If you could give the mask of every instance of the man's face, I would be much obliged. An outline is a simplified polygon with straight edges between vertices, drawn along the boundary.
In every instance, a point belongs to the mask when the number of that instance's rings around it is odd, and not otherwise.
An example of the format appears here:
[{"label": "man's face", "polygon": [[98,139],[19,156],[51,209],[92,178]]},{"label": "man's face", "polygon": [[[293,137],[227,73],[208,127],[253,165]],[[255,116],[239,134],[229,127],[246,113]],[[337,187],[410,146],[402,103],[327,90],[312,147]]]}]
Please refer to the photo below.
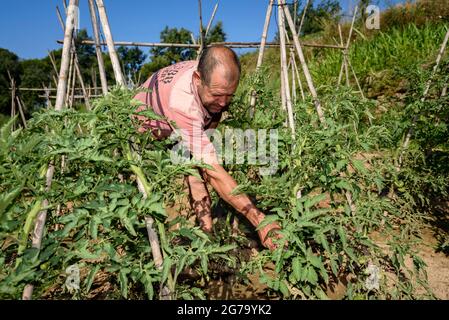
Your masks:
[{"label": "man's face", "polygon": [[211,113],[218,113],[222,111],[230,104],[238,85],[238,77],[233,81],[229,82],[224,75],[224,71],[218,66],[213,72],[211,76],[211,80],[208,85],[203,81],[198,73],[195,76],[199,95],[202,103],[205,108]]}]

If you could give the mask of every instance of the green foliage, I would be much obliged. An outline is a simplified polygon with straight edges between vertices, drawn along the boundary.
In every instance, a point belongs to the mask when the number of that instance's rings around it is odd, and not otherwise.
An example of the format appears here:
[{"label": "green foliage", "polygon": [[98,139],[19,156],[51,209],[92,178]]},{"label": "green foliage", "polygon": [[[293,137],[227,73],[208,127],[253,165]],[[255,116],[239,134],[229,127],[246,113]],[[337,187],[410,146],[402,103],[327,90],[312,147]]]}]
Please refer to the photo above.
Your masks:
[{"label": "green foliage", "polygon": [[9,89],[10,87],[10,81],[8,75],[8,70],[14,79],[18,79],[20,71],[19,59],[17,55],[11,52],[6,49],[0,48],[0,113],[6,114],[10,114],[11,106],[11,94]]},{"label": "green foliage", "polygon": [[[151,72],[155,72],[161,68],[180,61],[193,59],[195,55],[195,51],[191,49],[185,48],[165,47],[155,47],[150,50],[151,57],[151,61],[145,68],[145,73]],[[167,26],[161,31],[160,38],[161,42],[166,43],[181,43],[192,44],[191,32],[184,28],[170,28]]]},{"label": "green foliage", "polygon": [[222,42],[226,41],[226,33],[224,32],[223,25],[222,21],[218,21],[215,25],[211,27],[207,35],[206,39],[206,43],[209,44],[215,42]]},{"label": "green foliage", "polygon": [[393,28],[401,28],[413,23],[417,26],[422,26],[430,22],[437,23],[441,22],[446,23],[449,21],[449,3],[444,0],[416,0],[416,1],[399,4],[390,7],[381,14],[381,24],[383,29],[386,30]]},{"label": "green foliage", "polygon": [[[150,50],[150,55],[151,61],[143,66],[142,75],[146,78],[152,73],[162,68],[177,62],[188,60],[196,59],[196,50],[187,48],[163,47],[155,47]],[[192,44],[192,32],[184,28],[169,28],[167,25],[160,35],[160,41],[163,43],[179,43]],[[215,25],[211,27],[207,36],[206,41],[207,44],[214,42],[222,42],[226,40],[226,35],[223,29],[223,25],[221,21],[218,21]],[[199,43],[200,39],[196,39],[196,42]],[[206,27],[204,27],[204,32]]]},{"label": "green foliage", "polygon": [[147,56],[137,47],[129,48],[120,46],[117,50],[120,60],[123,66],[124,73],[133,80],[134,84],[138,82],[138,75],[140,71]]},{"label": "green foliage", "polygon": [[[230,115],[224,122],[225,126],[279,129],[279,168],[275,175],[265,177],[258,174],[257,166],[247,164],[243,166],[229,165],[228,170],[234,173],[241,187],[239,191],[247,193],[257,198],[257,205],[270,214],[268,221],[275,220],[282,224],[284,237],[275,253],[260,255],[243,266],[243,273],[260,271],[262,281],[285,298],[326,298],[326,288],[332,287],[340,278],[350,276],[351,280],[346,291],[346,299],[364,298],[399,299],[420,297],[419,286],[425,286],[426,277],[423,264],[419,263],[410,269],[403,261],[409,256],[418,261],[419,257],[411,250],[415,229],[420,220],[420,213],[434,196],[445,198],[449,187],[447,165],[438,160],[431,163],[421,160],[425,152],[412,148],[402,169],[397,171],[396,152],[402,141],[401,135],[407,128],[405,119],[410,119],[410,114],[398,114],[394,111],[380,118],[375,118],[376,102],[363,100],[349,90],[332,87],[322,87],[321,101],[326,114],[328,129],[322,129],[311,100],[295,104],[296,140],[292,141],[289,130],[281,126],[287,117],[281,110],[279,99],[268,88],[267,77],[256,75],[243,80],[236,102],[230,109]],[[379,290],[368,290],[365,285],[366,276],[365,271],[370,263],[378,265],[381,269]],[[250,119],[244,103],[253,88],[257,89],[258,101],[254,118]],[[380,232],[384,238],[390,239],[391,253],[384,251],[373,238],[374,232]],[[420,136],[417,141],[432,139],[426,145],[438,143],[440,149],[443,141],[417,132]],[[390,290],[386,278],[395,277],[396,290]],[[263,269],[268,262],[274,265],[274,275]],[[397,221],[401,221],[402,233],[395,230]],[[433,122],[426,120],[426,126],[431,126]],[[437,166],[444,166],[446,171],[440,170]],[[420,81],[421,85],[426,82],[425,78]],[[288,241],[285,248],[282,241]],[[431,102],[439,106],[441,102]]]},{"label": "green foliage", "polygon": [[[96,101],[92,112],[81,112],[72,110],[39,112],[29,121],[29,130],[10,133],[12,121],[1,128],[0,135],[0,241],[2,245],[0,281],[0,297],[19,298],[26,283],[34,283],[36,297],[70,297],[64,288],[64,271],[69,265],[77,264],[81,270],[81,291],[77,292],[78,297],[89,297],[93,285],[99,286],[96,274],[106,274],[112,286],[108,296],[157,298],[162,284],[166,281],[174,297],[187,295],[183,282],[175,279],[185,266],[196,265],[196,261],[202,261],[200,271],[206,275],[208,259],[231,259],[223,255],[234,246],[221,246],[213,242],[196,227],[187,229],[186,220],[180,219],[181,229],[165,236],[165,204],[173,200],[179,194],[181,186],[173,182],[179,177],[197,172],[193,165],[173,165],[164,146],[167,142],[155,141],[150,134],[137,134],[133,115],[137,104],[131,102],[134,92],[115,90],[104,98]],[[153,217],[156,221],[155,226],[159,231],[165,261],[163,270],[158,269],[153,262],[147,236],[145,217]],[[29,234],[34,219],[42,207],[43,198],[48,200],[46,230],[40,252],[30,248]],[[55,166],[51,190],[45,191],[45,173],[50,162]],[[136,175],[144,179],[149,197],[145,200],[136,188]],[[140,158],[134,157],[129,148],[130,140],[133,150],[139,150]],[[180,237],[188,240],[180,244]]]},{"label": "green foliage", "polygon": [[[21,87],[28,88],[42,88],[44,84],[46,86],[53,81],[52,78],[52,74],[54,74],[54,70],[49,61],[45,59],[32,59],[28,60],[24,60],[20,62],[21,72],[20,79],[21,77]],[[45,103],[45,98],[39,98],[39,95],[42,95],[42,92],[33,92],[26,91],[19,93],[26,107],[29,114],[46,104]]]}]

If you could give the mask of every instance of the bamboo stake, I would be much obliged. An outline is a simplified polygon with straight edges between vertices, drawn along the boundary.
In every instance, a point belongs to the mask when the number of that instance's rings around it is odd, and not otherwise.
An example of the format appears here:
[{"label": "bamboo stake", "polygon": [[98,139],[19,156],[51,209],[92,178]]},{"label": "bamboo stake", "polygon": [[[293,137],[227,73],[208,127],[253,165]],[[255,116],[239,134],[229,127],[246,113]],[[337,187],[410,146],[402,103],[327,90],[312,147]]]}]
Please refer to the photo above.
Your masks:
[{"label": "bamboo stake", "polygon": [[297,23],[297,9],[298,1],[294,1],[293,5],[294,19],[294,24],[296,27]]},{"label": "bamboo stake", "polygon": [[295,73],[292,58],[293,60],[293,54],[291,51],[290,54],[289,68],[291,68],[292,89],[292,99],[294,106],[296,103],[297,96],[296,93],[296,88]]},{"label": "bamboo stake", "polygon": [[[58,69],[56,63],[55,58],[52,52],[50,51],[48,51],[48,55],[50,60],[53,67],[53,69],[56,75],[58,74]],[[57,81],[55,77],[54,76],[53,74],[53,79],[55,83],[56,87],[57,85]]]},{"label": "bamboo stake", "polygon": [[[72,37],[72,44],[71,49],[73,57],[74,68],[74,72],[75,72],[82,89],[83,94],[85,103],[87,110],[90,110],[90,102],[88,98],[87,92],[85,88],[84,82],[79,64],[78,57],[76,50],[76,44],[74,39]],[[57,8],[57,14],[59,18],[61,27],[64,32],[65,30],[65,25],[62,19],[61,14],[58,7]],[[72,106],[74,101],[70,101],[70,106]],[[73,83],[75,83],[75,80],[73,80]],[[75,73],[74,74],[73,77],[75,77]],[[67,10],[66,8],[66,12],[67,14]],[[75,19],[74,22],[75,24]]]},{"label": "bamboo stake", "polygon": [[361,87],[357,76],[352,65],[352,62],[351,64],[349,57],[347,61],[349,65],[349,67],[351,70],[355,80],[358,88],[361,94],[363,99],[365,99],[365,96]]},{"label": "bamboo stake", "polygon": [[68,87],[66,95],[66,100],[68,105],[70,105],[70,103],[69,99],[71,95],[70,96],[70,91],[72,87],[73,73],[73,65],[74,59],[73,52],[71,52],[70,62],[69,67],[68,79],[68,83],[67,87]]},{"label": "bamboo stake", "polygon": [[205,43],[205,39],[204,34],[202,20],[202,1],[200,0],[198,0],[199,15],[199,19],[200,25],[199,23],[200,41],[200,47],[198,51],[198,56],[199,58],[204,48]]},{"label": "bamboo stake", "polygon": [[[8,75],[10,79],[11,85],[11,118],[12,120],[15,116],[15,104],[16,90],[15,81],[13,81],[13,79],[8,69],[7,71]],[[15,120],[11,127],[12,131],[15,131]]]},{"label": "bamboo stake", "polygon": [[71,83],[72,85],[70,93],[71,92],[69,103],[70,101],[70,108],[73,108],[74,97],[75,93],[76,75],[76,73],[75,52],[73,57],[74,61],[74,65],[75,67],[72,74],[72,81]]},{"label": "bamboo stake", "polygon": [[[35,219],[35,223],[34,228],[32,235],[32,247],[40,251],[41,247],[42,241],[47,214],[47,208],[49,203],[46,198],[42,203],[42,210],[38,213]],[[46,187],[45,189],[47,193],[50,189],[54,172],[54,164],[50,163],[46,173]],[[32,284],[27,284],[24,289],[22,297],[23,300],[31,300],[34,287]]]},{"label": "bamboo stake", "polygon": [[[153,218],[149,216],[145,216],[145,223],[147,231],[149,241],[152,252],[153,258],[156,267],[161,271],[163,264],[163,258],[160,245],[159,243],[158,236],[153,226],[154,222]],[[143,199],[146,199],[148,197],[148,193],[142,180],[139,176],[136,175],[137,179],[137,184],[139,192],[143,195]],[[171,300],[171,293],[168,287],[164,286],[161,290],[161,300]],[[133,156],[131,149],[129,147],[129,156]],[[137,157],[141,157],[138,155],[137,153]]]},{"label": "bamboo stake", "polygon": [[348,51],[351,41],[355,21],[358,8],[357,5],[354,9],[353,19],[352,20],[348,38],[347,37],[347,42],[344,50],[343,51],[344,58],[346,63],[345,64],[345,69],[347,80],[347,84],[349,87],[349,75],[347,66],[347,62],[349,59]]},{"label": "bamboo stake", "polygon": [[192,32],[190,34],[193,45],[197,46],[195,45],[197,45],[196,40]]},{"label": "bamboo stake", "polygon": [[[258,54],[258,58],[256,66],[256,72],[258,72],[259,71],[263,61],[264,54],[266,43],[268,29],[270,22],[272,11],[274,0],[270,0],[266,13],[265,21],[261,39],[259,52]],[[256,92],[253,90],[251,94],[250,107],[250,117],[252,118],[254,114],[255,110],[254,110],[256,99]]]},{"label": "bamboo stake", "polygon": [[287,61],[287,56],[285,42],[286,41],[285,36],[285,19],[283,10],[279,8],[278,13],[278,20],[280,40],[281,46],[280,45],[281,57],[281,75],[284,80],[284,91],[287,111],[288,117],[288,123],[291,130],[293,139],[294,139],[295,135],[295,128],[293,114],[290,92],[288,76]]},{"label": "bamboo stake", "polygon": [[21,102],[19,97],[17,96],[16,95],[17,104],[22,121],[23,124],[25,129],[27,128],[26,117],[25,119],[23,108],[23,104]]},{"label": "bamboo stake", "polygon": [[44,87],[45,92],[46,104],[47,109],[49,109],[53,108],[50,98],[50,89],[46,87]]},{"label": "bamboo stake", "polygon": [[[93,79],[94,78],[92,83],[94,87],[93,89],[94,93],[94,95],[96,95],[98,94],[97,89],[97,76],[96,71],[92,66],[91,74],[93,75]],[[89,96],[92,95],[92,88],[89,88]],[[104,89],[102,86],[102,90]]]},{"label": "bamboo stake", "polygon": [[216,13],[217,8],[218,8],[219,3],[218,1],[214,7],[213,12],[207,26],[205,33],[205,39],[207,36],[209,31],[214,18]]},{"label": "bamboo stake", "polygon": [[[78,7],[78,0],[70,0],[67,17],[66,24],[67,27],[65,31],[63,51],[62,54],[61,68],[59,74],[57,96],[55,110],[59,111],[63,108],[67,87],[67,73],[69,65],[70,56],[70,51],[72,40],[72,36],[74,25],[74,15],[75,11]],[[48,201],[46,198],[43,202],[43,210],[38,213],[35,221],[35,225],[32,237],[32,246],[40,250],[46,218],[47,212]],[[46,173],[46,191],[48,192],[51,187],[52,178],[54,173],[54,167],[53,163],[50,163]],[[22,298],[25,300],[31,299],[33,289],[33,285],[29,284],[25,286]]]},{"label": "bamboo stake", "polygon": [[107,44],[109,53],[114,71],[115,76],[117,84],[121,86],[126,86],[126,84],[121,68],[120,64],[115,47],[110,27],[106,11],[103,0],[96,0],[100,18]]},{"label": "bamboo stake", "polygon": [[314,101],[315,107],[319,117],[321,124],[325,127],[327,127],[325,118],[324,113],[321,107],[321,104],[318,98],[316,90],[310,73],[300,44],[298,38],[298,36],[294,27],[292,18],[289,11],[285,6],[285,0],[278,0],[278,3],[281,4],[280,8],[282,8],[285,15],[287,19],[288,24],[293,35],[294,42],[300,61],[308,86]]},{"label": "bamboo stake", "polygon": [[[308,8],[310,1],[311,0],[307,0],[306,4],[303,11],[303,15],[302,15],[300,23],[297,34],[298,36],[298,38],[301,34],[301,32],[303,24],[305,17],[306,12]],[[296,12],[295,15],[296,17]]]},{"label": "bamboo stake", "polygon": [[[338,86],[340,86],[343,74],[344,69],[346,66],[346,61],[345,56],[343,51],[342,56],[342,63],[338,79]],[[338,29],[339,33],[340,41],[341,46],[344,46],[342,33],[340,24],[338,24]]]},{"label": "bamboo stake", "polygon": [[349,48],[350,44],[354,27],[355,19],[356,19],[356,15],[358,10],[358,6],[355,6],[354,11],[353,17],[350,30],[349,33],[349,37],[348,35],[347,42],[345,48],[346,52]]},{"label": "bamboo stake", "polygon": [[[434,66],[432,72],[431,76],[427,82],[423,95],[421,99],[421,103],[423,103],[427,97],[429,91],[435,75],[440,63],[442,57],[446,48],[449,38],[449,28],[446,33],[445,37],[438,53],[436,61]],[[399,166],[402,166],[403,156],[405,151],[408,147],[410,142],[411,137],[414,131],[415,126],[419,116],[416,114],[412,120],[412,123],[407,133],[404,141],[399,159]]]},{"label": "bamboo stake", "polygon": [[[285,111],[287,110],[286,104],[285,87],[285,81],[283,75],[283,71],[282,58],[280,54],[280,63],[281,67],[280,70],[281,88],[281,102],[282,110]],[[287,119],[285,122],[285,126],[287,126]]]},{"label": "bamboo stake", "polygon": [[293,66],[295,70],[295,72],[299,86],[303,102],[304,100],[305,102],[305,98],[304,91],[302,86],[302,82],[300,77],[298,68],[296,62],[295,56],[294,55],[292,56],[293,60]]},{"label": "bamboo stake", "polygon": [[[61,26],[64,26],[64,22],[60,11],[58,6],[56,6],[56,10],[58,19]],[[67,16],[67,9],[65,6],[65,12]],[[74,22],[75,24],[75,21]]]},{"label": "bamboo stake", "polygon": [[61,66],[59,74],[58,83],[57,98],[55,108],[58,111],[62,109],[64,105],[67,88],[67,74],[70,61],[70,51],[73,37],[74,21],[74,17],[75,11],[78,7],[78,0],[70,0],[70,3],[67,16],[64,40],[64,44],[63,48]]},{"label": "bamboo stake", "polygon": [[108,88],[106,74],[105,70],[103,57],[100,42],[100,36],[96,11],[94,0],[89,0],[89,8],[91,19],[93,30],[94,39],[96,52],[99,71],[101,84],[103,95],[106,95],[108,92]]}]

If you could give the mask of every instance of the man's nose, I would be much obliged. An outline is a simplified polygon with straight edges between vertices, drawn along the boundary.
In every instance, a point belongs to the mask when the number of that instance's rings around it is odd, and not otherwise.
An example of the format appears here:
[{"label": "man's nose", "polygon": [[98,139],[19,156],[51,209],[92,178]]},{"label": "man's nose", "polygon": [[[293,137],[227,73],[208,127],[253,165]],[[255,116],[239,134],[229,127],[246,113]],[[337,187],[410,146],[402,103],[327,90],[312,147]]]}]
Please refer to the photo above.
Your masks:
[{"label": "man's nose", "polygon": [[219,103],[220,107],[224,107],[228,104],[227,97],[220,97],[218,100],[218,105]]}]

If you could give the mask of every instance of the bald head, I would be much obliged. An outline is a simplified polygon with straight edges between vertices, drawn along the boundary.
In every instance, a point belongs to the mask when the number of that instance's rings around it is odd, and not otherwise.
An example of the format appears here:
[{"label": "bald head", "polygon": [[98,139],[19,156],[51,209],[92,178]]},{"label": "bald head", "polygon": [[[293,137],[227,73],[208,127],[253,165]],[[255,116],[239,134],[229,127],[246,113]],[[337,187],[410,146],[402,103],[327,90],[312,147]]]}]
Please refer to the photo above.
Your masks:
[{"label": "bald head", "polygon": [[226,80],[230,83],[237,81],[238,82],[240,75],[240,63],[237,56],[234,51],[224,46],[212,46],[204,49],[201,55],[198,66],[198,70],[201,76],[202,81],[207,85],[209,85],[211,81],[211,76],[214,71],[219,71]]}]

